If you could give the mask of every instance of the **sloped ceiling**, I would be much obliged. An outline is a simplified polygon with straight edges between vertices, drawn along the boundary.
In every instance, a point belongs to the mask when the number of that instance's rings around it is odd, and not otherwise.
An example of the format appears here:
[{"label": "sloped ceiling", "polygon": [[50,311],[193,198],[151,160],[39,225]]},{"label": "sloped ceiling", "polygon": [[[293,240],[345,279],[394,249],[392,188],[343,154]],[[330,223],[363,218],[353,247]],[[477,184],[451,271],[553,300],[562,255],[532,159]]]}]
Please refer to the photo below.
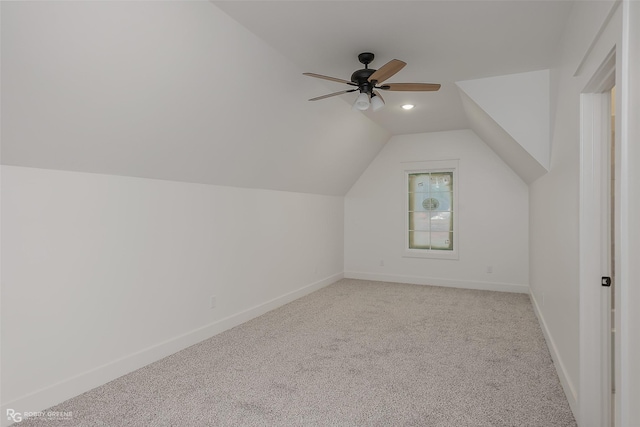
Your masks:
[{"label": "sloped ceiling", "polygon": [[208,2],[1,2],[2,12],[2,164],[226,185],[343,196],[389,138],[391,133],[361,114],[325,103],[310,104],[305,100],[325,88],[301,75],[301,69]]},{"label": "sloped ceiling", "polygon": [[[572,5],[570,1],[347,1],[99,2],[1,2],[2,140],[1,160],[4,164],[334,195],[344,195],[391,135],[469,128],[469,123],[455,82],[549,68],[553,63],[555,48]],[[353,99],[345,95],[313,103],[306,99],[342,89],[339,84],[301,76],[305,70],[347,79],[360,65],[355,57],[364,50],[376,53],[375,68],[396,57],[409,64],[390,81],[439,82],[443,88],[437,93],[385,92],[386,107],[378,112],[357,113],[349,109]],[[408,115],[398,107],[407,101],[417,106]]]},{"label": "sloped ceiling", "polygon": [[523,147],[543,166],[548,169],[549,165],[549,146],[548,142],[550,138],[549,115],[550,107],[550,70],[535,71],[462,82],[457,82],[458,86],[477,103],[497,122],[502,125],[509,134],[522,143]]},{"label": "sloped ceiling", "polygon": [[527,183],[531,183],[548,171],[550,160],[550,82],[549,69],[460,82],[456,82],[461,91],[462,102],[472,129]]},{"label": "sloped ceiling", "polygon": [[[572,1],[559,0],[451,1],[213,1],[216,5],[304,70],[348,80],[352,72],[363,67],[357,60],[358,53],[369,51],[377,55],[371,68],[378,68],[393,58],[408,62],[406,66],[388,82],[411,82],[442,83],[440,92],[383,92],[387,106],[376,112],[366,111],[366,115],[395,135],[461,129],[469,126],[455,82],[552,68],[560,39],[573,5]],[[355,94],[348,94],[317,102],[329,103],[344,111],[355,101]],[[324,82],[325,91],[314,92],[314,96],[337,91],[344,87],[340,83]],[[415,108],[408,113],[399,107],[404,103],[416,104]]]},{"label": "sloped ceiling", "polygon": [[516,173],[525,183],[530,184],[537,179],[546,173],[547,169],[543,166],[516,140],[495,121],[492,117],[464,92],[461,92],[462,101],[467,115],[470,122],[470,128]]}]

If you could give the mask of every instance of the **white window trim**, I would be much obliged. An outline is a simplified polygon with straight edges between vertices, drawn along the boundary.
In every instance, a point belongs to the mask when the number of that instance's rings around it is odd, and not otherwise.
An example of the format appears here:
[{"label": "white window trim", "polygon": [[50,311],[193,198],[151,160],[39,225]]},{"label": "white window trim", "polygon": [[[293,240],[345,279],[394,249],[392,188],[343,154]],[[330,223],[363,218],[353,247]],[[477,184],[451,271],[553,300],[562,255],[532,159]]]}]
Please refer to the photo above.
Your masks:
[{"label": "white window trim", "polygon": [[[458,189],[459,173],[459,160],[439,160],[437,161],[402,162],[402,184],[403,198],[402,214],[404,218],[402,222],[403,226],[402,232],[404,236],[403,240],[404,244],[402,252],[402,257],[415,258],[444,259],[459,260],[459,219],[458,200],[460,196]],[[453,172],[453,231],[453,250],[449,251],[428,249],[409,249],[409,214],[408,209],[409,203],[408,180],[409,174],[423,172]]]}]

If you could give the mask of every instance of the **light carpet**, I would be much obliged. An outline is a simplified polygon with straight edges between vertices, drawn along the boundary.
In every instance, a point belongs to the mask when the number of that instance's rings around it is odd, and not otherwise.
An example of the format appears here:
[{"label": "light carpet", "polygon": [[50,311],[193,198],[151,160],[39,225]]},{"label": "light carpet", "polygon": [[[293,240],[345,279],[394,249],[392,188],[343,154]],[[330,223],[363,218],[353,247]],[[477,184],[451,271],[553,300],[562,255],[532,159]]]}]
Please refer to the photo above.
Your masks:
[{"label": "light carpet", "polygon": [[541,426],[576,426],[538,323],[527,295],[345,279],[264,315],[58,405],[50,410],[72,412],[71,419],[52,421],[34,419],[21,422],[20,426],[427,426]]}]

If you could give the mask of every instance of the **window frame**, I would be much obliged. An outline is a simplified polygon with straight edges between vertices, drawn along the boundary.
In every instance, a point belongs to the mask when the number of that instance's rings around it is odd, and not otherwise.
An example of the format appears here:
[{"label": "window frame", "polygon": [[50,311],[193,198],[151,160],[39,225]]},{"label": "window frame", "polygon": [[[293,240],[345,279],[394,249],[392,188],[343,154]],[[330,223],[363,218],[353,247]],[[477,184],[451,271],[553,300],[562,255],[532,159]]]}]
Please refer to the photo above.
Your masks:
[{"label": "window frame", "polygon": [[[403,224],[404,245],[402,253],[402,257],[415,258],[448,259],[453,260],[459,260],[459,218],[460,216],[458,208],[459,190],[459,160],[446,160],[411,162],[402,162],[402,187],[404,195],[402,213],[404,217]],[[453,180],[452,190],[453,196],[452,208],[453,216],[453,250],[433,249],[421,249],[409,247],[410,222],[409,218],[410,214],[409,201],[409,177],[411,174],[424,173],[437,173],[440,172],[452,172]]]}]

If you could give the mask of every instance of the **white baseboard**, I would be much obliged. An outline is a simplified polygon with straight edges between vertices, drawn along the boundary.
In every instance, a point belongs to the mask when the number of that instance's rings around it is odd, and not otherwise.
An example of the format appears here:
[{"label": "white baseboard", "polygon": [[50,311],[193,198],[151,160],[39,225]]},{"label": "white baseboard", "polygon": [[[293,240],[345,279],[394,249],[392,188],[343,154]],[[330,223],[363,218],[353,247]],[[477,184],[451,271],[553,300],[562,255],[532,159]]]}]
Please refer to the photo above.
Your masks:
[{"label": "white baseboard", "polygon": [[528,285],[495,282],[456,280],[441,278],[395,275],[388,275],[373,273],[363,272],[345,271],[344,276],[346,278],[367,280],[388,282],[438,286],[482,290],[507,292],[522,293],[529,293],[529,289]]},{"label": "white baseboard", "polygon": [[576,388],[570,379],[568,375],[564,364],[557,349],[557,347],[550,333],[541,310],[533,293],[530,293],[530,296],[534,310],[539,322],[558,375],[570,407],[576,420],[578,420],[578,404]]},{"label": "white baseboard", "polygon": [[12,401],[2,404],[0,425],[7,426],[12,424],[5,415],[8,408],[20,413],[42,411],[53,406],[163,358],[266,313],[279,307],[338,281],[344,277],[343,273],[338,273],[311,284],[225,318],[146,348],[142,350],[115,360],[103,365],[28,394]]}]

